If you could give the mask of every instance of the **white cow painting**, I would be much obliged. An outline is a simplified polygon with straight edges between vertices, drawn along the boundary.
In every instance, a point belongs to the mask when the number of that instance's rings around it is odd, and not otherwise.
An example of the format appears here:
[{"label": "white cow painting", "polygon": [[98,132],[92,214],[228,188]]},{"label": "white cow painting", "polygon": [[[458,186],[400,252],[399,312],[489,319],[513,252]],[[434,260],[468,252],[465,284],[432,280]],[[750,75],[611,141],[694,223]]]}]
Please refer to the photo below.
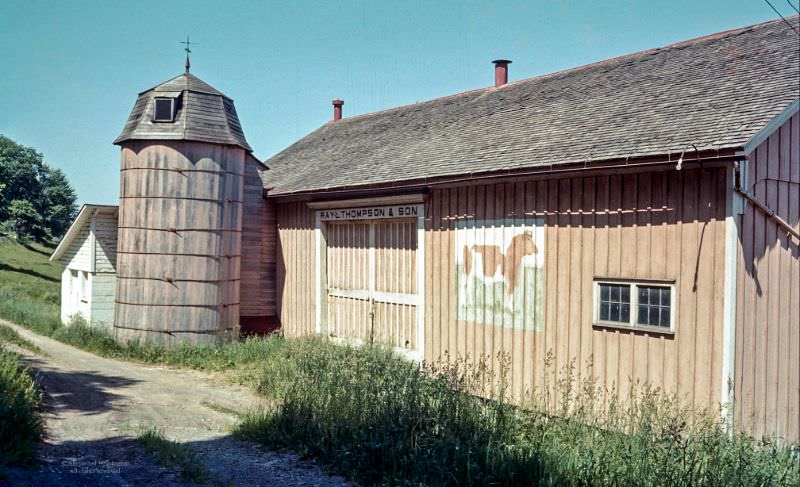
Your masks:
[{"label": "white cow painting", "polygon": [[544,261],[544,227],[542,218],[528,218],[523,221],[515,220],[467,220],[457,223],[455,237],[455,252],[457,283],[457,317],[461,321],[536,331],[543,330]]}]

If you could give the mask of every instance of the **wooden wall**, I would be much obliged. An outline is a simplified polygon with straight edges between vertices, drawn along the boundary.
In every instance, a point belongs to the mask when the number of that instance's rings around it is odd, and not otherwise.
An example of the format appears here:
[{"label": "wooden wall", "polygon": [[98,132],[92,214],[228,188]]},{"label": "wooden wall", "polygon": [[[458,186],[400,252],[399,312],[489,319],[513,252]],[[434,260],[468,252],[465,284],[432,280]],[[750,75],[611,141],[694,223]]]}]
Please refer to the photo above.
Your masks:
[{"label": "wooden wall", "polygon": [[123,143],[122,152],[115,318],[115,334],[121,340],[137,339],[171,345],[182,342],[207,342],[233,337],[239,324],[242,213],[243,209],[243,177],[246,152],[241,148],[196,142],[178,141],[132,141]]},{"label": "wooden wall", "polygon": [[114,273],[98,273],[91,276],[91,281],[90,324],[104,329],[109,332],[113,332],[115,290],[116,282],[116,277]]},{"label": "wooden wall", "polygon": [[90,323],[94,326],[100,327],[110,332],[113,330],[115,292],[116,294],[116,268],[118,215],[116,209],[104,209],[97,212],[92,218],[90,226],[95,236],[95,272],[91,277],[91,316]]},{"label": "wooden wall", "polygon": [[116,267],[117,231],[117,214],[116,210],[109,210],[99,212],[93,217],[91,226],[95,235],[95,272],[115,273]]},{"label": "wooden wall", "polygon": [[64,253],[60,260],[67,268],[90,272],[92,269],[92,257],[90,233],[90,225],[87,223],[82,227],[70,246]]},{"label": "wooden wall", "polygon": [[274,202],[263,198],[263,183],[258,171],[266,169],[249,155],[245,164],[244,183],[244,211],[242,221],[241,298],[241,317],[257,317],[262,318],[276,316],[275,280],[276,270],[275,260],[276,256],[276,234]]},{"label": "wooden wall", "polygon": [[61,287],[61,304],[60,317],[63,324],[68,325],[71,323],[73,316],[79,315],[88,321],[91,316],[91,274],[87,271],[82,271],[69,268],[65,266],[62,272]]},{"label": "wooden wall", "polygon": [[[443,354],[485,356],[503,352],[511,355],[510,382],[517,398],[541,386],[551,386],[552,375],[546,372],[559,371],[574,360],[579,371],[597,376],[608,385],[615,384],[624,395],[632,381],[646,381],[684,396],[697,406],[716,405],[720,397],[721,361],[722,277],[724,261],[725,170],[719,168],[704,171],[692,170],[557,179],[433,190],[425,210],[429,220],[426,255],[438,257],[427,259],[428,294],[426,314],[426,359],[435,360]],[[544,274],[544,325],[540,331],[514,329],[504,322],[501,326],[470,325],[454,318],[455,296],[452,270],[454,227],[460,219],[525,219],[532,216],[545,218]],[[675,280],[677,294],[675,335],[593,327],[593,277]],[[554,362],[549,371],[543,367],[546,353],[553,352]]]},{"label": "wooden wall", "polygon": [[316,333],[315,262],[316,245],[315,236],[315,213],[307,207],[305,202],[279,204],[276,209],[278,234],[277,249],[277,306],[283,332],[288,336],[300,336]]},{"label": "wooden wall", "polygon": [[[746,210],[739,220],[740,236],[737,289],[734,404],[734,417],[739,427],[757,437],[776,436],[793,442],[800,438],[800,242],[778,226],[776,222],[748,203]],[[795,114],[749,155],[747,190],[800,232],[800,118]]]},{"label": "wooden wall", "polygon": [[[725,168],[677,171],[672,168],[663,172],[569,178],[433,189],[426,203],[425,272],[425,359],[432,362],[444,356],[483,356],[506,352],[512,357],[510,379],[515,397],[552,383],[552,375],[545,381],[545,357],[550,350],[555,356],[551,370],[560,370],[573,359],[582,373],[592,373],[609,385],[614,384],[625,394],[632,380],[646,381],[678,393],[696,405],[717,407],[721,396],[723,276],[724,262]],[[515,328],[507,323],[477,325],[456,319],[455,229],[459,221],[480,220],[526,221],[532,218],[544,218],[545,257],[544,324],[539,331]],[[278,289],[281,322],[288,336],[315,332],[315,263],[314,213],[303,203],[278,204]],[[672,335],[592,327],[592,285],[594,276],[675,280],[677,293],[676,333]]]}]

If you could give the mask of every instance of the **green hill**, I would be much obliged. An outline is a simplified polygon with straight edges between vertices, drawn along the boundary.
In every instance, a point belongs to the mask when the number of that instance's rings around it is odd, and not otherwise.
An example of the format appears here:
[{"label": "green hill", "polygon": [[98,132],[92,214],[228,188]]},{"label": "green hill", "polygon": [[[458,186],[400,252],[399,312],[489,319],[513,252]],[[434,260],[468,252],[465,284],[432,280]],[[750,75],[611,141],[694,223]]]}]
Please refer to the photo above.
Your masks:
[{"label": "green hill", "polygon": [[59,325],[60,305],[60,288],[61,266],[48,260],[53,248],[34,243],[21,244],[9,238],[0,238],[0,317],[48,334]]}]

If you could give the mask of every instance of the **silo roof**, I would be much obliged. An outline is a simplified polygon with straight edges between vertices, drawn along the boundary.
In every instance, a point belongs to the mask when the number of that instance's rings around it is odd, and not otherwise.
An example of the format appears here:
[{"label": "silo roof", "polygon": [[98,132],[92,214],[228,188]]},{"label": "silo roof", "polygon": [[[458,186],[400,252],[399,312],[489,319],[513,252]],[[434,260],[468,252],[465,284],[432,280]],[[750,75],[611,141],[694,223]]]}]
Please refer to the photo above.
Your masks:
[{"label": "silo roof", "polygon": [[[194,75],[186,72],[139,94],[131,113],[120,135],[114,141],[114,145],[130,140],[187,140],[239,146],[248,151],[252,151],[245,137],[232,100],[228,97]],[[155,98],[170,98],[174,100],[174,116],[172,121],[155,121]]]}]

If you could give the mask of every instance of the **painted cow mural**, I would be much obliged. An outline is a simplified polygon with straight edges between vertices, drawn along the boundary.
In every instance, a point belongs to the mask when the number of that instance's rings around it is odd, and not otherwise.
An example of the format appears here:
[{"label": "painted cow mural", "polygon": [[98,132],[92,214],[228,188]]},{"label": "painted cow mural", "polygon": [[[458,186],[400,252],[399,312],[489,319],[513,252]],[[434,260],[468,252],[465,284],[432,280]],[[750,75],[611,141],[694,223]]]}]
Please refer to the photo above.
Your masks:
[{"label": "painted cow mural", "polygon": [[465,322],[535,330],[542,329],[542,306],[544,279],[544,229],[542,219],[527,219],[525,223],[509,225],[504,221],[462,221],[456,228],[455,240],[457,283],[457,295],[456,300],[458,319]]}]

